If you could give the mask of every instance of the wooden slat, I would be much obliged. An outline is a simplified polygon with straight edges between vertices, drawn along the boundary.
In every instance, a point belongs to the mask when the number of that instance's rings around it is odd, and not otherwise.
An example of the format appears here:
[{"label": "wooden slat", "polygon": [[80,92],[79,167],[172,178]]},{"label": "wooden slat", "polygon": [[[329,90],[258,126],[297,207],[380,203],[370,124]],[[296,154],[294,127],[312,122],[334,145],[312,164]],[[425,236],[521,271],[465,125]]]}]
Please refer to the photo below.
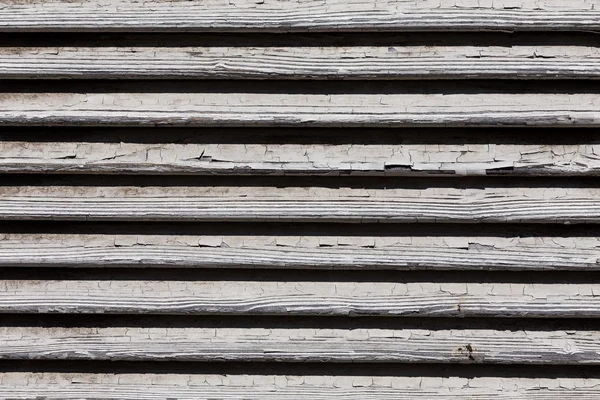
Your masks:
[{"label": "wooden slat", "polygon": [[0,31],[8,32],[25,31],[191,31],[249,31],[272,32],[307,31],[421,31],[460,30],[476,31],[489,30],[600,30],[600,15],[593,0],[546,0],[541,2],[533,0],[517,1],[511,0],[500,2],[468,0],[459,2],[448,0],[431,0],[415,2],[381,1],[355,1],[331,0],[316,2],[288,2],[239,0],[234,2],[222,0],[184,2],[172,1],[136,3],[127,1],[101,2],[94,0],[86,0],[76,3],[54,2],[36,2],[22,3],[9,0],[3,0],[0,12]]},{"label": "wooden slat", "polygon": [[500,223],[515,222],[538,223],[600,223],[600,191],[596,188],[538,188],[460,189],[438,188],[418,190],[404,189],[375,190],[311,188],[234,187],[62,187],[3,187],[0,193],[0,220],[79,220],[102,221],[258,221],[355,222],[389,222],[404,223],[427,222],[462,223]]},{"label": "wooden slat", "polygon": [[600,269],[600,239],[596,237],[537,237],[533,238],[505,237],[448,236],[440,237],[382,236],[378,237],[328,236],[214,236],[90,235],[53,235],[45,234],[0,234],[0,267],[66,267],[73,268],[90,267],[94,268],[135,267],[232,268],[336,269],[341,270],[353,269],[376,270],[394,269],[407,270],[556,270],[591,271]]},{"label": "wooden slat", "polygon": [[0,78],[34,79],[39,78],[129,79],[146,78],[271,79],[462,79],[468,78],[487,79],[493,78],[510,79],[600,79],[600,52],[598,48],[569,46],[513,46],[509,47],[463,46],[397,46],[393,47],[167,47],[122,47],[88,48],[84,47],[0,48]]},{"label": "wooden slat", "polygon": [[542,176],[549,175],[600,176],[600,146],[591,144],[568,145],[506,144],[442,144],[433,146],[429,144],[355,144],[332,145],[312,144],[232,144],[118,143],[2,141],[0,145],[0,173],[57,173],[211,175],[215,174],[238,175],[334,175],[439,176],[491,175]]},{"label": "wooden slat", "polygon": [[600,331],[508,331],[482,330],[368,329],[319,329],[249,328],[72,328],[0,327],[0,359],[91,360],[213,361],[362,362],[468,363],[497,364],[527,364],[600,365]]},{"label": "wooden slat", "polygon": [[32,125],[157,125],[196,126],[369,126],[380,127],[421,126],[538,126],[557,125],[600,126],[600,94],[564,94],[542,93],[514,94],[491,93],[461,94],[366,94],[344,95],[233,93],[94,93],[87,94],[66,93],[2,93],[0,97],[0,124]]},{"label": "wooden slat", "polygon": [[575,284],[459,283],[335,282],[203,281],[186,282],[175,281],[42,281],[0,281],[0,313],[37,313],[178,314],[253,315],[362,316],[457,317],[600,318],[600,284]]},{"label": "wooden slat", "polygon": [[239,399],[274,400],[303,399],[326,400],[333,399],[352,400],[358,398],[370,400],[380,399],[401,400],[419,399],[484,400],[500,399],[507,400],[561,400],[572,397],[583,400],[596,400],[600,394],[600,380],[564,378],[556,379],[498,378],[422,377],[358,376],[234,375],[174,374],[93,374],[71,373],[1,373],[0,378],[0,395],[14,400],[26,400],[42,398],[48,400],[161,400],[173,398],[180,400]]}]

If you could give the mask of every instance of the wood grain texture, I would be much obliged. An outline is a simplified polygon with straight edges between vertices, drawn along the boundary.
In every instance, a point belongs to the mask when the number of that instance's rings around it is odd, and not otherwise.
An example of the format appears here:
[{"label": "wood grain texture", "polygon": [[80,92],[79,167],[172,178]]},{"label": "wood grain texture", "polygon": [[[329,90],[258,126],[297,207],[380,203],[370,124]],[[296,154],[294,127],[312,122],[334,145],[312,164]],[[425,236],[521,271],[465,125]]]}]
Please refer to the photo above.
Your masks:
[{"label": "wood grain texture", "polygon": [[316,175],[339,176],[354,175],[365,176],[463,176],[496,175],[533,176],[563,175],[570,176],[600,176],[600,144],[557,145],[517,144],[346,144],[251,144],[209,143],[205,144],[151,143],[116,143],[1,141],[0,146],[0,173],[47,173],[204,175]]},{"label": "wood grain texture", "polygon": [[365,270],[518,270],[543,271],[556,270],[589,271],[600,270],[600,239],[596,237],[506,237],[446,236],[442,237],[382,236],[235,236],[202,235],[154,236],[148,234],[132,235],[54,235],[40,234],[0,234],[0,267],[135,268],[157,268],[166,267],[189,268],[251,268]]},{"label": "wood grain texture", "polygon": [[[379,32],[438,32],[416,42],[436,41],[447,31],[571,31],[600,32],[600,4],[595,0],[149,0],[0,0],[0,32],[17,34],[16,44],[65,43],[65,47],[0,47],[0,76],[8,86],[0,93],[0,127],[21,126],[0,137],[0,173],[66,173],[132,175],[222,175],[216,178],[47,177],[7,177],[0,187],[0,221],[8,232],[38,232],[0,234],[0,316],[0,359],[10,368],[94,370],[165,371],[172,366],[196,368],[194,362],[250,362],[399,363],[404,372],[418,364],[479,364],[516,366],[544,377],[544,366],[562,366],[560,377],[570,368],[600,365],[600,295],[590,271],[600,271],[600,237],[470,237],[466,226],[438,224],[516,224],[471,226],[480,235],[514,235],[525,224],[600,224],[600,189],[587,180],[499,179],[429,180],[343,181],[311,179],[227,178],[223,175],[516,176],[600,176],[600,148],[594,135],[536,133],[530,138],[517,137],[529,127],[600,128],[600,95],[595,84],[570,81],[538,83],[481,83],[486,80],[600,79],[600,51],[592,45],[563,46],[589,34],[542,38],[540,33],[516,38],[487,36],[464,46],[408,46],[384,42],[392,37],[375,39],[386,47],[321,47],[308,35],[285,47],[262,47],[258,36],[242,40],[246,47],[178,47],[193,37],[118,36],[143,47],[104,47],[113,34],[69,42],[72,32],[217,32],[219,46],[249,32],[368,32],[356,42],[367,43]],[[178,374],[45,374],[0,372],[0,399],[273,399],[509,399],[600,398],[600,380],[374,376],[277,376]],[[334,128],[439,128],[438,140],[395,141],[395,131],[368,141],[368,130],[354,131],[352,136],[319,137],[311,127]],[[206,136],[187,141],[156,132],[155,126],[256,128],[250,137]],[[593,228],[523,227],[523,235],[589,235]],[[328,232],[345,222],[401,224],[356,227],[362,236],[324,236]],[[482,134],[471,142],[445,136],[451,127],[479,127]],[[348,84],[240,82],[244,80],[357,80]],[[539,275],[448,273],[458,271],[569,271]],[[358,270],[434,270],[426,273],[343,273]],[[286,134],[263,141],[266,127],[282,127]],[[102,137],[82,127],[123,127]],[[442,80],[459,79],[463,82],[396,83],[391,80]],[[170,83],[120,82],[132,79],[171,79]],[[46,234],[51,232],[126,232],[130,234]],[[507,138],[487,127],[515,127]],[[227,80],[189,84],[176,79]],[[506,46],[474,46],[489,39]],[[284,271],[287,269],[338,270],[334,272]],[[335,34],[324,39],[332,46],[339,42]],[[169,222],[207,222],[215,224],[173,224]],[[132,144],[115,137],[120,134],[132,138]],[[262,44],[281,46],[279,38]],[[568,375],[589,376],[582,369]],[[290,230],[307,236],[284,236]]]},{"label": "wood grain texture", "polygon": [[0,191],[0,220],[170,221],[271,221],[275,222],[294,221],[317,222],[384,222],[407,223],[424,222],[463,223],[600,223],[600,188],[536,188],[460,189],[438,188],[418,190],[408,189],[389,189],[365,190],[359,189],[244,187],[99,187],[24,187],[3,187]]},{"label": "wood grain texture", "polygon": [[234,2],[220,0],[184,2],[174,1],[151,1],[147,2],[83,0],[77,2],[33,1],[24,3],[11,0],[3,0],[0,12],[0,31],[8,32],[31,31],[128,31],[215,31],[219,32],[240,31],[278,32],[307,31],[431,31],[449,30],[469,31],[498,30],[502,31],[521,30],[600,30],[600,14],[594,0],[494,1],[462,0],[458,2],[447,0],[408,1],[402,0],[370,1],[354,1],[330,0],[314,2],[296,1],[281,2],[270,0],[260,1],[238,0]]},{"label": "wood grain texture", "polygon": [[600,365],[600,331],[498,331],[494,330],[352,329],[216,328],[76,328],[0,327],[0,359],[9,360],[35,359],[40,360],[104,360],[201,361],[318,362],[391,362],[513,364],[548,365],[552,364],[571,365]]},{"label": "wood grain texture", "polygon": [[252,315],[359,316],[437,317],[516,317],[539,318],[600,318],[600,284],[441,283],[419,282],[402,283],[394,282],[347,282],[198,281],[191,282],[171,281],[0,281],[0,313],[57,313],[158,314]]},{"label": "wood grain texture", "polygon": [[189,78],[212,79],[466,79],[600,79],[600,52],[597,48],[581,46],[513,46],[509,47],[491,46],[414,46],[360,47],[121,47],[42,47],[0,48],[0,78],[19,79],[144,79],[151,78],[166,79]]},{"label": "wood grain texture", "polygon": [[536,93],[518,94],[491,93],[459,94],[362,94],[348,95],[236,93],[96,93],[83,94],[70,93],[2,93],[0,97],[0,124],[11,125],[88,125],[128,126],[149,125],[190,126],[304,126],[341,127],[468,126],[600,126],[600,94],[568,94]]},{"label": "wood grain texture", "polygon": [[485,400],[495,399],[512,400],[561,400],[572,397],[584,400],[596,400],[600,394],[600,381],[596,379],[574,379],[570,378],[552,379],[501,378],[417,377],[359,376],[232,375],[174,374],[96,374],[74,373],[1,373],[0,378],[0,395],[15,400],[28,400],[42,398],[48,400],[166,400],[175,398],[181,400],[247,399],[252,400],[266,399],[270,400],[307,399],[324,400],[335,399],[350,400],[358,398],[370,400],[450,399]]}]

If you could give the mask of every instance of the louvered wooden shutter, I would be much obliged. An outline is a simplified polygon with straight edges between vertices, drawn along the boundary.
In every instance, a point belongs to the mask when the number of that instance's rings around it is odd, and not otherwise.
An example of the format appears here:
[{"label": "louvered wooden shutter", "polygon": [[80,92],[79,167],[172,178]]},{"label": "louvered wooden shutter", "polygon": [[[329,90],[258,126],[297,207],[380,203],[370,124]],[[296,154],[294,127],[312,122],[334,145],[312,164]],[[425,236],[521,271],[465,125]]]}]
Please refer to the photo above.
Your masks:
[{"label": "louvered wooden shutter", "polygon": [[600,399],[600,229],[600,46],[600,3],[593,0],[352,0],[292,1],[210,0],[138,2],[84,0],[77,2],[2,1],[0,5],[0,399],[94,400],[291,399]]}]

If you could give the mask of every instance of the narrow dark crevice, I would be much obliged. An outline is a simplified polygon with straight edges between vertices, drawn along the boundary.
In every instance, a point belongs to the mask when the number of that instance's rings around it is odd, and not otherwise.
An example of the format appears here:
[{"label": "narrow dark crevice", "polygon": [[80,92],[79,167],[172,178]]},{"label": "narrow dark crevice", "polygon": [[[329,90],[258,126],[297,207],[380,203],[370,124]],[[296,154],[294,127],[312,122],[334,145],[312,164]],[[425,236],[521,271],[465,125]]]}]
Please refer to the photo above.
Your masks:
[{"label": "narrow dark crevice", "polygon": [[391,237],[414,236],[447,236],[528,237],[600,237],[600,232],[595,224],[568,225],[560,224],[521,224],[517,223],[497,224],[442,224],[438,223],[406,224],[392,224],[294,223],[245,223],[223,222],[213,223],[191,222],[81,222],[59,221],[0,221],[0,233],[21,233],[74,234],[126,234],[135,235],[139,234],[166,235],[225,235],[274,236],[278,235],[295,236],[374,236]]},{"label": "narrow dark crevice", "polygon": [[374,128],[195,128],[183,127],[179,128],[163,127],[144,128],[72,127],[0,127],[0,141],[13,141],[41,143],[46,142],[125,143],[164,144],[168,143],[181,144],[228,144],[337,145],[351,144],[358,145],[413,145],[428,144],[451,145],[480,144],[513,145],[557,145],[600,144],[600,133],[599,129],[581,128],[511,128],[507,127],[487,128]]},{"label": "narrow dark crevice", "polygon": [[151,187],[210,187],[258,187],[267,186],[280,188],[291,187],[305,187],[375,189],[415,189],[438,188],[476,189],[513,188],[600,188],[600,178],[592,176],[585,177],[563,176],[519,177],[503,176],[492,177],[480,176],[458,178],[436,177],[363,177],[357,176],[347,177],[325,176],[220,176],[202,175],[198,176],[182,175],[104,175],[82,174],[0,174],[0,187],[5,186],[79,186],[96,187],[100,186],[119,187],[128,186]]},{"label": "narrow dark crevice", "polygon": [[600,80],[479,80],[460,79],[456,80],[405,81],[401,80],[388,81],[384,80],[323,81],[281,80],[170,80],[120,80],[116,81],[87,79],[75,80],[24,80],[17,79],[1,81],[0,93],[156,93],[210,93],[233,94],[237,93],[282,94],[354,95],[369,94],[379,95],[394,94],[525,94],[547,94],[600,93]]},{"label": "narrow dark crevice", "polygon": [[598,34],[593,32],[533,32],[470,32],[370,32],[316,33],[153,33],[133,33],[79,32],[75,34],[64,32],[48,32],[12,33],[8,35],[0,35],[0,47],[75,47],[79,46],[100,47],[183,47],[187,46],[206,47],[304,47],[377,46],[511,46],[517,43],[524,46],[596,46],[598,42]]},{"label": "narrow dark crevice", "polygon": [[371,363],[259,363],[253,362],[241,363],[219,362],[159,362],[91,361],[73,361],[65,360],[53,361],[31,360],[7,361],[1,360],[0,365],[0,372],[33,372],[69,373],[162,374],[209,374],[232,375],[305,375],[328,376],[360,376],[453,377],[474,378],[483,377],[528,378],[546,378],[550,379],[567,378],[600,378],[600,366],[592,366],[580,365],[576,367],[559,365],[545,365],[541,368],[536,366],[518,365],[431,364]]},{"label": "narrow dark crevice", "polygon": [[276,329],[300,329],[304,328],[352,330],[357,329],[384,329],[399,330],[403,329],[450,330],[478,329],[512,331],[575,331],[600,331],[600,318],[550,318],[488,317],[484,318],[436,317],[406,317],[352,316],[348,317],[328,316],[237,315],[160,315],[138,314],[64,314],[54,313],[40,314],[0,314],[0,327],[31,327],[100,328],[117,327],[162,328],[253,328]]},{"label": "narrow dark crevice", "polygon": [[116,268],[112,267],[92,268],[63,268],[54,266],[50,267],[0,267],[0,276],[2,280],[12,281],[33,280],[68,280],[72,281],[83,280],[120,281],[225,281],[286,282],[392,282],[401,283],[422,282],[445,283],[503,283],[526,284],[586,284],[600,282],[600,271],[447,271],[429,270],[413,271],[391,270],[342,270],[261,269],[259,265],[249,269],[234,269],[179,268],[171,266],[160,268]]}]

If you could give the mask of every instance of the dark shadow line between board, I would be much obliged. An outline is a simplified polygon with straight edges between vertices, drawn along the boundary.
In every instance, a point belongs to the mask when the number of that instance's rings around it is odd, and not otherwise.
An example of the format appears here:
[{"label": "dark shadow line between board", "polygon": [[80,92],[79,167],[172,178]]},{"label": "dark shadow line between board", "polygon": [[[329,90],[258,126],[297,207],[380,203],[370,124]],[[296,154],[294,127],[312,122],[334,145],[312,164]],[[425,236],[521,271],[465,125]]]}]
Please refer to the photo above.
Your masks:
[{"label": "dark shadow line between board", "polygon": [[0,360],[0,372],[63,373],[158,374],[173,374],[264,375],[360,376],[433,377],[460,377],[467,378],[488,377],[521,378],[545,378],[549,379],[570,378],[600,378],[600,366],[579,365],[575,367],[571,365],[544,365],[542,369],[538,366],[518,365],[463,364],[454,363],[450,364],[358,363],[296,363],[218,362],[172,362],[168,361],[156,362],[149,361],[139,362],[114,361],[60,360],[54,361],[40,360]]}]

